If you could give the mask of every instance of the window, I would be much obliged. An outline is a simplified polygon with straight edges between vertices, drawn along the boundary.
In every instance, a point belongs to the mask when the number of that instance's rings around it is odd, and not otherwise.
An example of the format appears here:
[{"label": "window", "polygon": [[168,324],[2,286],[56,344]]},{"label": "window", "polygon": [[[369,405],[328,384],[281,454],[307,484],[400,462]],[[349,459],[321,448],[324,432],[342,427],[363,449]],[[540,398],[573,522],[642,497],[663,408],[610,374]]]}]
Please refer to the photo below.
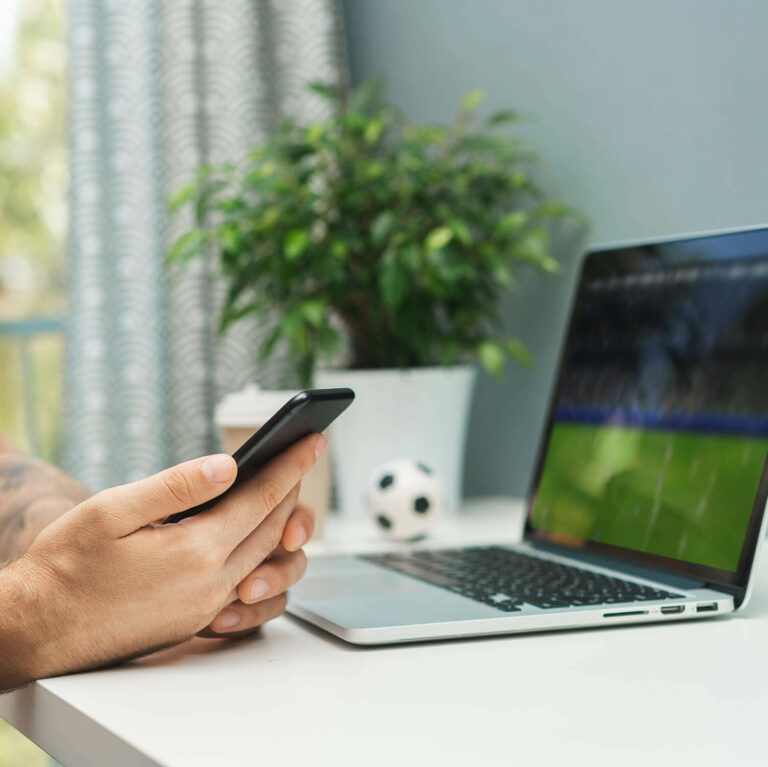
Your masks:
[{"label": "window", "polygon": [[63,0],[3,0],[0,4],[0,429],[24,449],[55,459],[59,442],[63,355],[61,320],[65,307],[65,281],[64,272],[67,212],[66,203],[67,171],[66,144],[66,49]]}]

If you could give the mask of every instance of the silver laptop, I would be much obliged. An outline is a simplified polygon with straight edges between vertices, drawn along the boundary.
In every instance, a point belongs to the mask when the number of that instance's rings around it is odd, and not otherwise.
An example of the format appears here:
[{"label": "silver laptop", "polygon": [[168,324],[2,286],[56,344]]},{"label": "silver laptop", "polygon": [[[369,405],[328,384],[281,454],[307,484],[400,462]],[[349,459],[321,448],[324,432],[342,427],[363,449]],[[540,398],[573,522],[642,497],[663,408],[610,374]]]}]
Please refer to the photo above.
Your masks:
[{"label": "silver laptop", "polygon": [[768,479],[768,227],[602,248],[584,257],[531,493],[522,544],[428,550],[410,545],[391,554],[312,557],[306,577],[292,592],[288,611],[352,643],[376,644],[653,621],[687,620],[724,615],[744,606],[749,596],[750,578],[763,532]]}]

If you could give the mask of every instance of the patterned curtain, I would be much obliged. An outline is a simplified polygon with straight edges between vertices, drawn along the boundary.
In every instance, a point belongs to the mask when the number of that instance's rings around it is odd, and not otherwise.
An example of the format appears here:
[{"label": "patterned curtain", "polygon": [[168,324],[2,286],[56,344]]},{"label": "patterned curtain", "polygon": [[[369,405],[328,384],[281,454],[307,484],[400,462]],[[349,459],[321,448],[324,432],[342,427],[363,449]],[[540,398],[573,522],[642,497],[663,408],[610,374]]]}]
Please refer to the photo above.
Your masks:
[{"label": "patterned curtain", "polygon": [[325,104],[306,91],[307,80],[339,81],[346,73],[340,13],[335,0],[69,0],[71,97],[70,287],[64,457],[68,469],[94,490],[132,480],[176,462],[218,449],[212,410],[222,395],[252,381],[274,386],[281,370],[259,368],[255,351],[270,317],[241,322],[223,339],[214,333],[221,296],[213,253],[181,273],[165,274],[164,257],[169,245],[192,220],[166,216],[168,195],[205,163],[238,160],[267,135],[280,114],[311,120],[324,116]]}]

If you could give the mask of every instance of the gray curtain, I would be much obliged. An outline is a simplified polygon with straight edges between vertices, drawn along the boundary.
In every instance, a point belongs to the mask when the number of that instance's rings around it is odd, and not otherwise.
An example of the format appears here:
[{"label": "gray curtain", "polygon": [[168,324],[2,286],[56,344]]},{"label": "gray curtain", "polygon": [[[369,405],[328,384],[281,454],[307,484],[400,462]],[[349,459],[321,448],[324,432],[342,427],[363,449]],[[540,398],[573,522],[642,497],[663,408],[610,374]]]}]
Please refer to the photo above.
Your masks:
[{"label": "gray curtain", "polygon": [[339,81],[346,73],[339,9],[335,0],[69,0],[71,99],[70,286],[64,456],[68,470],[95,490],[144,476],[170,464],[217,449],[212,409],[222,395],[251,381],[273,386],[281,376],[279,365],[260,370],[255,351],[269,317],[242,321],[224,339],[216,337],[215,328],[221,293],[215,277],[214,253],[180,273],[167,275],[163,259],[169,245],[192,221],[166,215],[167,197],[202,164],[239,159],[268,134],[280,114],[309,120],[322,117],[327,106],[305,90],[307,80]]}]

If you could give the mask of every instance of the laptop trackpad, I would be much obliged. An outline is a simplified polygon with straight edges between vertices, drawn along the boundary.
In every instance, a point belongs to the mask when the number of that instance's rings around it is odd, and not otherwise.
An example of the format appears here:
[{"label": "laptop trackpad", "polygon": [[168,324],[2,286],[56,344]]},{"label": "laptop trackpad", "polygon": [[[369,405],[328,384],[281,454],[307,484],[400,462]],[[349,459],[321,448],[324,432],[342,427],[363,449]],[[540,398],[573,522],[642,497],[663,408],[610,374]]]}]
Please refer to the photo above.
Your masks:
[{"label": "laptop trackpad", "polygon": [[315,575],[304,579],[292,589],[293,595],[303,600],[310,600],[336,598],[351,598],[360,597],[365,598],[414,593],[424,590],[425,585],[416,580],[403,577],[397,574],[384,571],[380,572],[362,572],[360,567],[353,577],[339,574]]},{"label": "laptop trackpad", "polygon": [[380,567],[350,558],[345,558],[323,562],[311,560],[307,576],[291,590],[291,603],[338,625],[353,628],[392,626],[500,617],[495,608],[459,596],[449,591]]}]

